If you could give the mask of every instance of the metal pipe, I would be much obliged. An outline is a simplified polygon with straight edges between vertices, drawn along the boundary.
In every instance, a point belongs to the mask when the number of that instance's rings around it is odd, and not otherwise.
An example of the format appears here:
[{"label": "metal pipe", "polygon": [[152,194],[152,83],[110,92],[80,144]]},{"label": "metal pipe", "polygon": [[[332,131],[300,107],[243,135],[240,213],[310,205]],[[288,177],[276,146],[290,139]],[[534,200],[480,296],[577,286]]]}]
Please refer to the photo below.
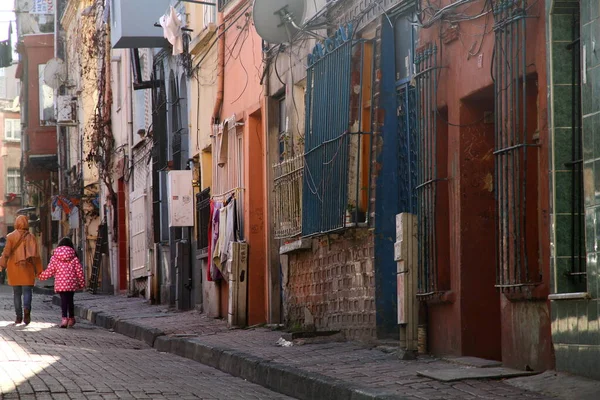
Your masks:
[{"label": "metal pipe", "polygon": [[[497,188],[499,176],[498,167],[498,156],[495,156],[494,161],[494,182],[496,187],[494,191],[495,205],[494,203],[495,213],[494,219],[495,231],[495,238],[496,250],[495,254],[496,262],[495,269],[496,267],[496,277],[495,281],[498,285],[500,282],[500,271],[501,273],[500,265],[501,261],[500,256],[500,247],[499,240],[500,236],[499,232],[500,228],[498,221],[499,216],[498,207],[500,201]],[[498,84],[497,80],[498,74],[497,75],[498,65],[496,60],[493,66],[495,80],[494,81],[494,150],[498,150],[498,125],[499,121],[498,116]],[[494,36],[494,53],[498,48],[498,42],[497,35]],[[497,60],[497,56],[494,58]]]},{"label": "metal pipe", "polygon": [[370,99],[371,103],[369,111],[370,114],[369,119],[370,126],[369,131],[369,160],[367,186],[367,202],[365,212],[365,223],[370,223],[371,196],[371,184],[373,157],[374,135],[373,133],[375,124],[374,117],[374,107],[372,103],[374,98],[375,87],[374,83],[374,79],[376,67],[375,47],[374,43],[371,40],[371,70],[369,80],[370,78],[371,88]]},{"label": "metal pipe", "polygon": [[222,29],[221,35],[223,36],[217,39],[219,42],[217,50],[218,51],[217,58],[217,65],[218,69],[217,76],[217,92],[211,122],[213,125],[221,121],[221,112],[223,103],[224,93],[225,60],[225,42],[226,38],[225,33],[224,19],[223,12],[218,12],[218,26]]},{"label": "metal pipe", "polygon": [[[522,258],[522,243],[520,221],[522,210],[522,205],[519,187],[520,169],[520,151],[511,151],[512,165],[512,189],[514,234],[513,234],[515,246],[514,250],[515,254],[515,262],[514,266],[513,279],[515,283],[521,282],[522,276],[521,266]],[[512,134],[512,143],[523,143],[520,132],[519,117],[521,110],[519,106],[519,73],[519,25],[511,23],[510,28],[511,40],[510,44],[511,50],[510,54],[511,72],[511,120],[513,125]]]},{"label": "metal pipe", "polygon": [[[574,162],[571,166],[571,247],[571,273],[577,272],[575,268],[575,263],[576,251],[575,253],[576,244],[575,225],[576,219],[575,215],[576,207],[576,189],[575,187],[577,179],[576,169],[577,167]],[[576,150],[576,136],[575,138],[576,130],[576,119],[575,110],[576,112],[575,96],[576,90],[575,85],[576,77],[579,73],[579,70],[575,68],[575,51],[573,46],[572,51],[572,86],[571,84],[572,92],[572,102],[571,125],[572,141],[571,146],[572,160],[577,159]],[[572,13],[572,36],[574,36],[575,24],[575,12]],[[566,49],[570,49],[568,45]]]},{"label": "metal pipe", "polygon": [[[521,28],[522,32],[521,37],[521,47],[522,67],[523,79],[522,83],[523,97],[523,143],[528,143],[527,108],[527,82],[526,57],[527,53],[526,44],[526,20],[525,18],[526,8],[524,7],[522,11]],[[527,191],[528,153],[528,147],[523,147],[523,195],[523,236],[522,236],[524,260],[525,272],[526,279],[530,280],[529,271],[529,266],[527,250]],[[525,5],[528,3],[525,0]]]},{"label": "metal pipe", "polygon": [[433,239],[434,243],[433,249],[434,253],[434,260],[436,271],[436,290],[439,290],[439,276],[438,253],[437,230],[437,186],[439,181],[438,176],[438,170],[437,159],[438,155],[437,140],[438,136],[437,127],[437,104],[435,100],[436,98],[435,94],[437,86],[437,77],[436,73],[437,67],[437,48],[434,44],[433,53],[433,58],[432,62],[433,66],[433,70],[430,72],[433,76],[431,99],[432,105],[433,141],[434,148],[433,157],[434,166],[433,175],[434,182],[432,183],[433,193],[433,217],[434,235]]},{"label": "metal pipe", "polygon": [[[502,157],[502,165],[504,172],[504,178],[502,182],[503,188],[503,223],[505,227],[504,238],[504,245],[506,250],[505,284],[511,281],[510,266],[511,258],[511,254],[509,214],[509,187],[508,182],[510,178],[509,172],[508,157]],[[506,147],[508,140],[508,134],[509,130],[508,119],[509,112],[508,79],[506,60],[507,38],[507,32],[505,27],[501,30],[502,42],[502,71],[503,85],[502,89],[503,107],[503,131],[501,135],[502,147]],[[506,10],[502,9],[502,16],[503,20],[506,16]]]},{"label": "metal pipe", "polygon": [[[360,77],[360,83],[359,98],[357,110],[358,114],[358,128],[359,132],[362,131],[362,121],[363,99],[363,81],[365,54],[365,43],[361,42],[361,48]],[[357,148],[356,175],[355,200],[356,204],[355,211],[355,220],[358,224],[358,209],[360,204],[359,197],[359,190],[361,182],[360,164],[361,158],[361,143],[362,139],[360,134],[358,134],[357,143],[358,141]]]}]

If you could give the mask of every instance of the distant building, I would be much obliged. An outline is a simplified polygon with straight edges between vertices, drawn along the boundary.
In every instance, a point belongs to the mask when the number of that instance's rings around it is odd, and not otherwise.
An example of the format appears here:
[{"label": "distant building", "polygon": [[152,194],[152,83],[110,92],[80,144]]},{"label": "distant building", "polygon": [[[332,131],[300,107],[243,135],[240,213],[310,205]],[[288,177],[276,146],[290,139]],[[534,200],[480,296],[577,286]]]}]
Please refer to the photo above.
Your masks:
[{"label": "distant building", "polygon": [[15,77],[16,65],[6,68],[0,68],[0,200],[0,237],[4,236],[12,231],[17,211],[21,206],[21,173],[20,169],[21,155],[21,129],[20,110],[18,98],[19,92],[19,86],[18,81]]}]

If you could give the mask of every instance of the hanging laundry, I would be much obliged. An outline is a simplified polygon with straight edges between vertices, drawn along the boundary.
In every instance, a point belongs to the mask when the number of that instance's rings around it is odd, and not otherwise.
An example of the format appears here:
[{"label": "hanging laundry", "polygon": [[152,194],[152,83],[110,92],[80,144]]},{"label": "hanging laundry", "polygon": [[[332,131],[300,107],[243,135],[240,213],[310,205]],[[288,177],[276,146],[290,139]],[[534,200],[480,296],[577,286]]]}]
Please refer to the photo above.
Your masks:
[{"label": "hanging laundry", "polygon": [[78,207],[74,207],[69,214],[69,222],[71,229],[75,229],[79,228],[79,209]]},{"label": "hanging laundry", "polygon": [[236,202],[234,197],[230,202],[225,208],[227,217],[225,222],[224,237],[222,249],[221,254],[221,261],[223,264],[229,259],[230,243],[235,242],[235,223],[237,218],[236,211]]},{"label": "hanging laundry", "polygon": [[51,211],[52,217],[52,221],[61,221],[62,217],[62,210],[58,205],[54,205],[53,203],[52,209],[52,213]]},{"label": "hanging laundry", "polygon": [[220,270],[220,265],[216,264],[214,256],[218,253],[218,242],[220,226],[220,213],[221,203],[215,203],[215,207],[213,215],[212,224],[211,247],[211,251],[208,256],[213,260],[210,264],[211,268],[211,275],[213,280],[219,280],[223,277]]},{"label": "hanging laundry", "polygon": [[208,227],[208,246],[207,269],[206,273],[207,281],[212,282],[213,280],[211,272],[212,264],[212,236],[212,230],[214,210],[214,203],[211,199],[210,204],[209,218]]},{"label": "hanging laundry", "polygon": [[165,38],[169,41],[173,48],[172,55],[177,55],[183,53],[183,45],[182,26],[182,22],[179,15],[176,13],[175,9],[171,5],[169,12],[160,18],[159,22],[163,29],[163,34]]},{"label": "hanging laundry", "polygon": [[225,229],[227,226],[227,207],[222,207],[219,211],[219,237],[217,240],[217,246],[214,253],[213,260],[215,264],[220,271],[223,276],[223,278],[227,279],[224,268],[225,264],[225,260],[221,257],[223,253],[223,247],[225,236]]}]

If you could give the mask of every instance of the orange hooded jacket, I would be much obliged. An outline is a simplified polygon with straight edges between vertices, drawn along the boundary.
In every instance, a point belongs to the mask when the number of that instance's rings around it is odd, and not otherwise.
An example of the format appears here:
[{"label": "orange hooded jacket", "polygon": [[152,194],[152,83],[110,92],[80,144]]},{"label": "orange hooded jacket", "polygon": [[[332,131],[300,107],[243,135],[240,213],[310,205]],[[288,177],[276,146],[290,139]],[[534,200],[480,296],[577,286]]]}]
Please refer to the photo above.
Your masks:
[{"label": "orange hooded jacket", "polygon": [[35,236],[29,232],[29,225],[27,217],[20,215],[15,222],[15,230],[6,236],[7,239],[6,246],[2,255],[6,262],[8,279],[9,286],[33,286],[35,282],[35,277],[43,271],[42,263]]}]

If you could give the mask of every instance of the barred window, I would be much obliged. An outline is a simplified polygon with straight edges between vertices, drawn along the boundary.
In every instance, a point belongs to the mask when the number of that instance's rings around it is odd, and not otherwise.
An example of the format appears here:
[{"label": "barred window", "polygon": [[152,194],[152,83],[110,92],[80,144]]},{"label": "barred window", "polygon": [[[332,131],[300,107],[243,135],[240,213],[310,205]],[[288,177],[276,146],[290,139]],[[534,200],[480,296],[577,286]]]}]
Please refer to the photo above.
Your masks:
[{"label": "barred window", "polygon": [[302,216],[302,236],[308,236],[329,232],[366,223],[369,205],[371,146],[373,58],[372,41],[359,39],[353,41],[351,27],[338,29],[335,37],[322,44],[317,44],[309,59],[307,72],[304,173]]},{"label": "barred window", "polygon": [[197,246],[197,250],[204,250],[208,248],[209,239],[208,236],[208,229],[210,222],[210,189],[209,187],[196,195],[196,212]]}]

